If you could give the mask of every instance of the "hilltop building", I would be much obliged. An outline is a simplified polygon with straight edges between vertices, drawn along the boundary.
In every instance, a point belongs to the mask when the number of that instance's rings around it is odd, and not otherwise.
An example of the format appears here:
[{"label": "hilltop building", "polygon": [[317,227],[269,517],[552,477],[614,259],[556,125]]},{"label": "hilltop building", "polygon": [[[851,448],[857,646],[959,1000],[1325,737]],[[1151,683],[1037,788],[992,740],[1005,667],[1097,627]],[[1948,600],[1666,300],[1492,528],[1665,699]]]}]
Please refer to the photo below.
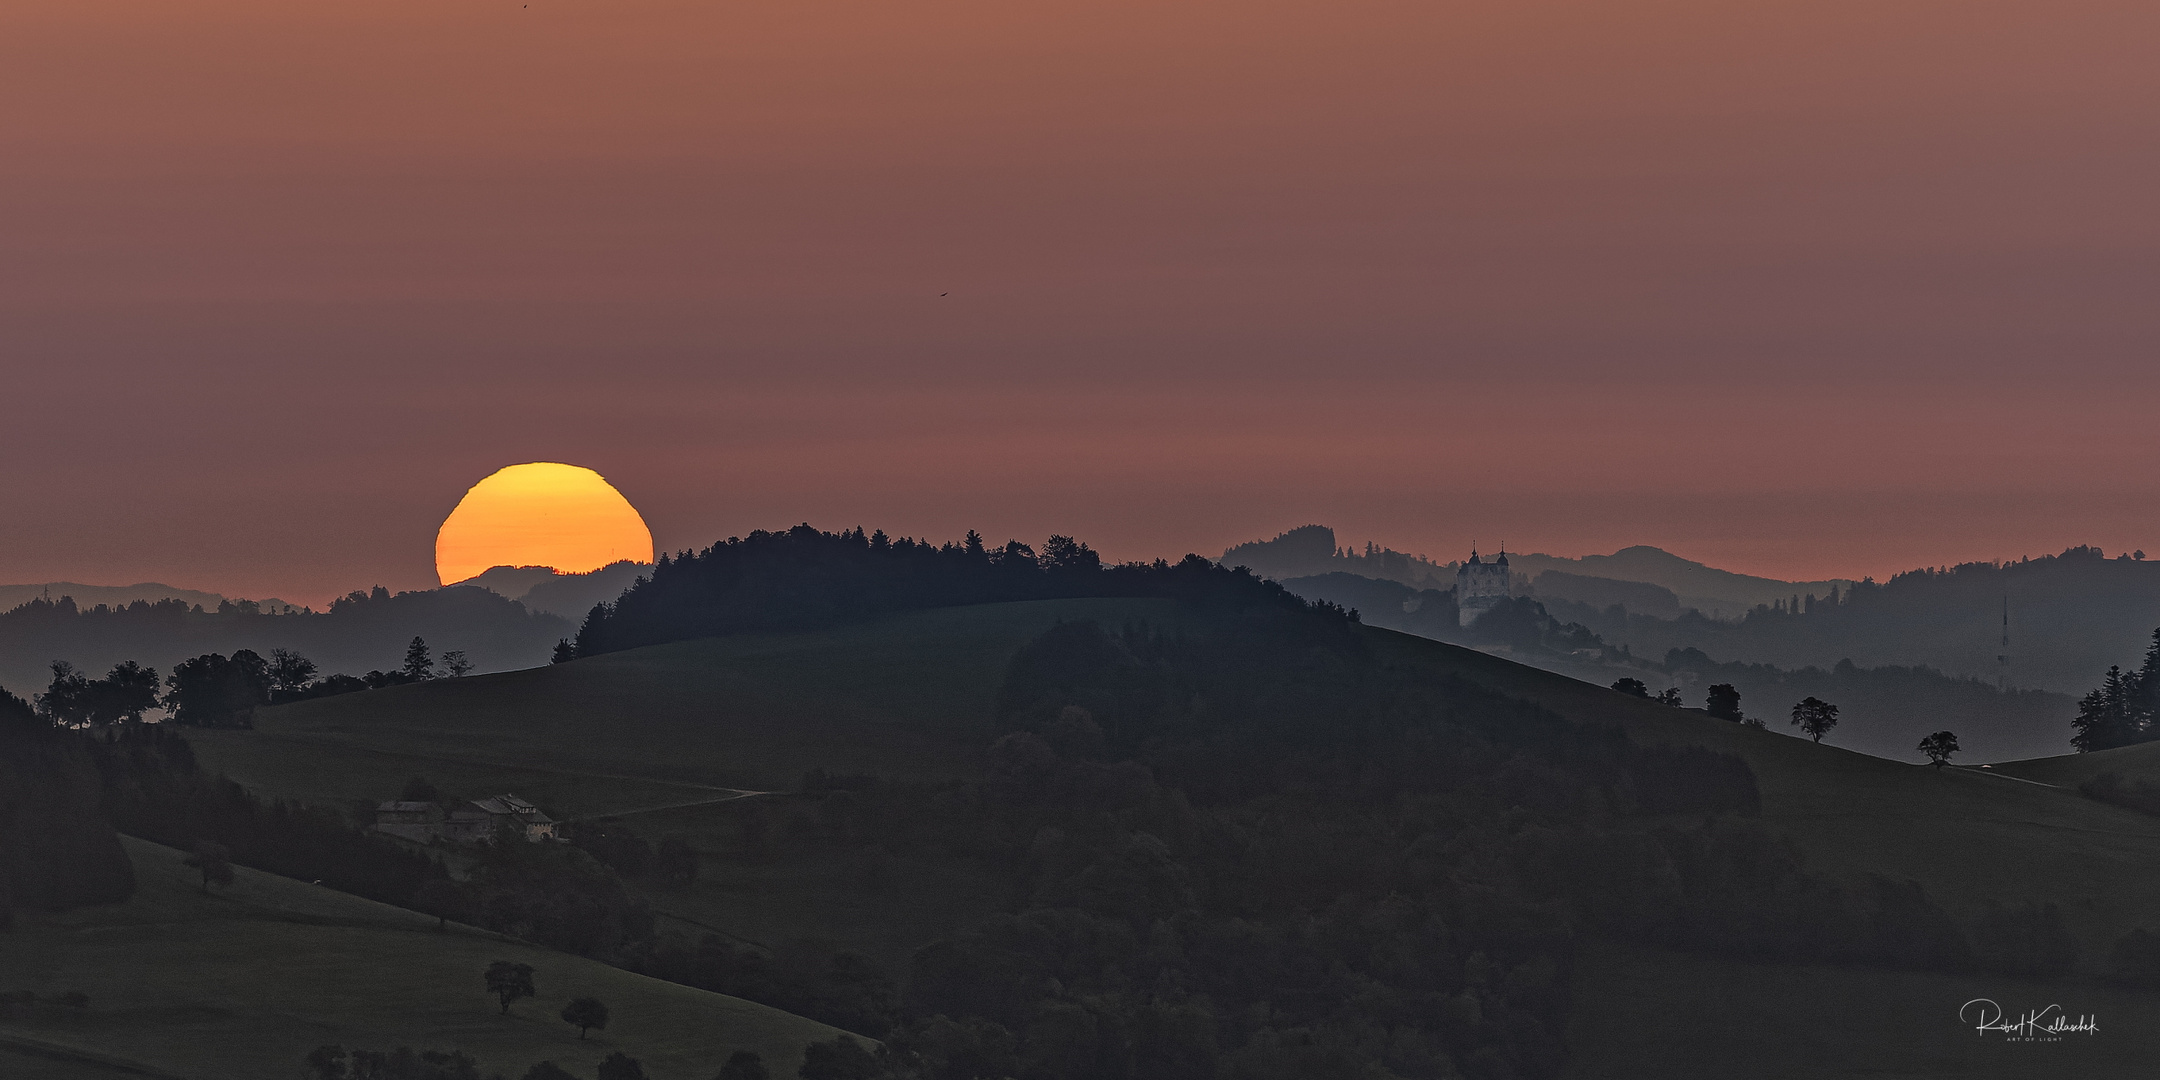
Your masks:
[{"label": "hilltop building", "polygon": [[1504,550],[1491,562],[1484,562],[1474,549],[1470,557],[1457,571],[1455,593],[1459,617],[1459,627],[1469,627],[1479,617],[1510,596],[1511,584],[1509,564]]},{"label": "hilltop building", "polygon": [[557,838],[556,823],[535,805],[510,794],[469,802],[466,807],[445,812],[444,808],[432,802],[392,801],[377,805],[375,831],[424,844],[439,842],[469,843],[501,838],[519,838],[533,842]]}]

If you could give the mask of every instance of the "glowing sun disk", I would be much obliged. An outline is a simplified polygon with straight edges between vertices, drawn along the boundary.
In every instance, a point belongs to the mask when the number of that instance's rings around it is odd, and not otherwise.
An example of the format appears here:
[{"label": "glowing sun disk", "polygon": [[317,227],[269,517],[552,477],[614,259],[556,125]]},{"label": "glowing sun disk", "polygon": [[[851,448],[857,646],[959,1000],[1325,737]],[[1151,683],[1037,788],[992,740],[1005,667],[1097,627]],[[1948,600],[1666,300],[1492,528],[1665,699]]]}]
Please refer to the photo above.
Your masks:
[{"label": "glowing sun disk", "polygon": [[654,554],[650,530],[635,508],[596,471],[560,463],[538,462],[509,466],[486,477],[469,490],[441,526],[435,547],[438,575],[444,585],[466,580],[496,566],[547,566],[564,573],[582,573],[620,561],[651,563]]}]

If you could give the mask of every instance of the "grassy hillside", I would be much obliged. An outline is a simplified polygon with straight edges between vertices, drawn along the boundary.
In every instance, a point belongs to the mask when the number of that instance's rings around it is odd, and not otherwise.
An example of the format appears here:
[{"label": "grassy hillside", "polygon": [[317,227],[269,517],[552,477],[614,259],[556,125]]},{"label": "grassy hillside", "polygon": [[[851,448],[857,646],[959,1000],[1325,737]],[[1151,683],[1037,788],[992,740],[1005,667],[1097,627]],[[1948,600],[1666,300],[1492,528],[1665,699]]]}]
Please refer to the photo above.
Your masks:
[{"label": "grassy hillside", "polygon": [[[2001,977],[1894,971],[1860,971],[1828,965],[1746,964],[1641,948],[1597,944],[1583,951],[1577,971],[1574,1018],[1569,1034],[1571,1080],[1729,1080],[1827,1080],[1835,1077],[2022,1080],[2038,1077],[2125,1077],[2148,1075],[2160,1047],[2160,995],[2086,983],[2044,983]],[[1957,1018],[1963,1003],[1987,997],[2017,1014],[2058,1004],[2073,1022],[2081,1015],[2096,1018],[2097,1034],[2065,1034],[2056,1041],[2008,1043],[2000,1032],[1981,1033]]]},{"label": "grassy hillside", "polygon": [[1577,721],[1618,723],[1641,742],[1695,745],[1736,754],[1748,761],[1762,787],[1764,824],[1793,837],[1819,868],[1841,873],[1875,873],[1918,880],[1941,905],[1962,917],[1975,916],[1989,901],[2057,903],[2080,938],[2086,968],[2097,969],[2113,940],[2137,925],[2160,926],[2160,819],[2087,800],[2072,790],[2024,782],[1994,770],[1944,769],[1898,763],[1710,718],[1695,709],[1674,709],[1467,650],[1378,630],[1401,664],[1435,664],[1472,682],[1541,704]]},{"label": "grassy hillside", "polygon": [[2160,782],[2160,741],[2088,753],[2067,755],[1996,764],[1993,769],[2013,776],[2072,789],[2082,782],[2108,772],[2116,773],[2126,781]]},{"label": "grassy hillside", "polygon": [[[531,784],[518,770],[565,770],[587,777],[618,776],[760,790],[792,790],[807,769],[929,777],[968,774],[989,737],[990,699],[1014,650],[1059,620],[1088,618],[1115,624],[1134,617],[1165,624],[1180,617],[1167,601],[1063,600],[934,610],[811,633],[743,636],[654,646],[541,668],[345,695],[262,710],[254,732],[206,741],[205,762],[267,792],[359,796],[359,780],[378,793],[430,762],[505,771],[506,780]],[[273,739],[321,748],[326,755],[258,748]]]},{"label": "grassy hillside", "polygon": [[[1168,626],[1187,618],[1170,601],[1056,600],[929,611],[811,633],[745,636],[653,646],[544,668],[380,690],[271,708],[259,713],[254,731],[190,731],[202,764],[267,795],[336,805],[358,814],[420,774],[450,793],[515,792],[568,819],[613,815],[653,839],[679,832],[707,853],[730,845],[746,808],[726,804],[737,790],[793,792],[807,770],[933,779],[974,773],[991,738],[991,698],[1014,651],[1058,621],[1085,618],[1115,624],[1134,618]],[[937,857],[866,868],[830,860],[730,861],[708,857],[708,870],[696,884],[655,895],[659,912],[766,946],[807,939],[867,955],[897,972],[915,948],[996,910],[1007,898],[966,860]],[[771,809],[784,830],[792,807]]]},{"label": "grassy hillside", "polygon": [[[204,761],[268,792],[353,799],[378,796],[416,772],[452,787],[503,786],[544,793],[574,813],[615,814],[647,834],[684,833],[707,855],[699,884],[658,894],[661,911],[755,941],[822,938],[898,966],[912,948],[1006,903],[993,880],[971,876],[965,861],[897,865],[805,859],[739,863],[725,854],[739,815],[755,803],[706,802],[712,787],[790,791],[807,768],[933,779],[979,769],[992,695],[1012,651],[1059,619],[1185,618],[1167,603],[1126,601],[1060,601],[929,611],[811,634],[749,636],[651,647],[543,669],[361,694],[266,710],[258,730],[202,740]],[[1578,722],[1621,725],[1641,742],[1697,745],[1742,756],[1759,778],[1765,825],[1794,838],[1819,870],[1918,880],[1938,903],[1968,923],[1994,903],[2054,903],[2081,944],[2080,978],[2046,986],[1862,970],[1765,968],[1640,949],[1603,953],[1586,965],[1577,996],[1578,1075],[1733,1076],[1730,1054],[1792,1065],[1783,1075],[1830,1075],[1880,1066],[1880,1075],[1962,1075],[1976,1059],[1959,1050],[1934,1053],[1930,1039],[1975,986],[1998,999],[2056,993],[2068,1008],[2090,1001],[2118,1040],[2160,1010],[2160,999],[2092,984],[2114,940],[2135,926],[2160,927],[2160,819],[2097,803],[2054,784],[2046,770],[2128,762],[2146,748],[1986,770],[1910,766],[1664,707],[1488,655],[1386,630],[1367,631],[1387,663],[1463,680],[1538,703]],[[1731,1046],[1686,1041],[1723,1024],[1750,1036]],[[1628,1046],[1658,1069],[1621,1067]],[[1815,1011],[1853,1037],[1826,1037]]]},{"label": "grassy hillside", "polygon": [[[46,997],[77,990],[90,998],[85,1011],[47,1005],[0,1014],[0,1076],[71,1077],[138,1075],[202,1078],[297,1076],[300,1058],[316,1045],[461,1049],[479,1060],[483,1071],[520,1075],[533,1062],[550,1058],[585,1075],[611,1050],[638,1057],[655,1080],[706,1080],[734,1049],[753,1049],[792,1076],[804,1045],[833,1035],[826,1026],[758,1005],[638,976],[594,962],[462,930],[438,931],[433,918],[242,868],[231,888],[205,896],[176,851],[130,840],[141,889],[129,902],[51,916],[20,916],[16,930],[0,936],[0,967],[8,990],[31,989]],[[481,971],[496,958],[532,964],[539,993],[502,1016],[481,983]],[[614,1013],[610,1027],[582,1042],[556,1015],[568,998],[598,996]]]}]

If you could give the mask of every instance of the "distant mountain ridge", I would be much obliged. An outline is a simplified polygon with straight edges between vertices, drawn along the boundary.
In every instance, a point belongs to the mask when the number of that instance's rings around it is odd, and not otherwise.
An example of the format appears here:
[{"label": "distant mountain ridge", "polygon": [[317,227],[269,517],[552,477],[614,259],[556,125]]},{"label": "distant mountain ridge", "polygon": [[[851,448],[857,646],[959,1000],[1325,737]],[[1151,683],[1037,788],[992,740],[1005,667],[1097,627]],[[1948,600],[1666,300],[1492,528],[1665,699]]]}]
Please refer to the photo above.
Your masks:
[{"label": "distant mountain ridge", "polygon": [[[1736,619],[1755,607],[1850,588],[1854,582],[1843,579],[1795,582],[1725,571],[1648,545],[1635,545],[1610,554],[1567,558],[1534,553],[1506,553],[1525,593],[1556,594],[1585,603],[1596,603],[1582,593],[1606,591],[1583,578],[1652,585],[1669,590],[1678,606],[1667,618],[1691,608],[1717,619]],[[1367,543],[1364,551],[1339,547],[1333,529],[1320,525],[1305,525],[1285,532],[1270,540],[1248,542],[1228,548],[1221,559],[1228,566],[1245,566],[1277,581],[1335,573],[1349,573],[1421,588],[1451,589],[1460,561],[1441,563]],[[1639,608],[1629,603],[1631,612],[1661,614],[1662,601],[1644,598],[1633,590],[1616,590],[1651,606]],[[1546,574],[1563,575],[1567,580],[1544,585]]]},{"label": "distant mountain ridge", "polygon": [[[1675,686],[1689,705],[1701,705],[1707,686],[1723,682],[1739,687],[1747,715],[1763,717],[1772,729],[1790,734],[1783,715],[1801,697],[1816,694],[1845,708],[1845,722],[1836,736],[1838,745],[1894,760],[1918,761],[1917,740],[1932,731],[1952,727],[1974,760],[2010,760],[2068,752],[2073,698],[2039,689],[2001,691],[1988,681],[1909,664],[1834,660],[1784,666],[1716,660],[1697,649],[1656,647],[1591,636],[1569,603],[1521,597],[1468,628],[1459,626],[1452,591],[1416,589],[1394,582],[1339,573],[1284,581],[1283,586],[1306,599],[1325,600],[1358,610],[1367,624],[1461,645],[1601,686],[1623,677],[1642,679],[1654,691]],[[1732,627],[1692,614],[1679,626]],[[1635,616],[1637,626],[1655,621]]]},{"label": "distant mountain ridge", "polygon": [[[223,594],[175,587],[159,583],[107,586],[58,581],[45,583],[0,585],[0,612],[11,610],[38,599],[58,600],[64,596],[72,597],[78,606],[88,609],[103,604],[112,607],[122,607],[138,600],[151,603],[172,598],[213,611],[230,598]],[[263,609],[298,607],[276,597],[254,601]]]},{"label": "distant mountain ridge", "polygon": [[559,615],[574,621],[582,620],[594,605],[614,601],[639,578],[650,574],[653,565],[622,561],[584,573],[564,574],[546,566],[498,566],[453,585],[479,587],[520,602],[533,611]]},{"label": "distant mountain ridge", "polygon": [[49,664],[64,660],[95,677],[119,661],[134,660],[167,673],[181,660],[212,652],[228,655],[245,648],[266,656],[275,648],[295,649],[318,664],[322,673],[360,674],[372,669],[395,670],[412,638],[423,637],[437,654],[460,650],[479,673],[545,665],[556,642],[574,633],[575,623],[479,588],[458,586],[393,594],[380,587],[339,598],[324,612],[306,612],[242,603],[225,603],[214,609],[174,599],[99,607],[80,606],[72,596],[33,600],[0,614],[0,686],[27,697],[41,690],[50,679]]}]

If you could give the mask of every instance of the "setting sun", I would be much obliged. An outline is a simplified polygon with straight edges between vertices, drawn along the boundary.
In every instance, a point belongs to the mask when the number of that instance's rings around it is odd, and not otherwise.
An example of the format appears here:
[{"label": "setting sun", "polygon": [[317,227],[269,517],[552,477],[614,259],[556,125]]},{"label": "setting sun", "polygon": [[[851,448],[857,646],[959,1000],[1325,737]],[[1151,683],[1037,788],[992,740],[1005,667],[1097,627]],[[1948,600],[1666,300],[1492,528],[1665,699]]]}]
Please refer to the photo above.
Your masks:
[{"label": "setting sun", "polygon": [[441,526],[436,545],[437,574],[444,585],[466,580],[496,566],[547,566],[563,573],[584,573],[619,561],[652,562],[652,537],[644,520],[624,496],[593,470],[560,463],[526,463],[503,468],[472,486]]}]

